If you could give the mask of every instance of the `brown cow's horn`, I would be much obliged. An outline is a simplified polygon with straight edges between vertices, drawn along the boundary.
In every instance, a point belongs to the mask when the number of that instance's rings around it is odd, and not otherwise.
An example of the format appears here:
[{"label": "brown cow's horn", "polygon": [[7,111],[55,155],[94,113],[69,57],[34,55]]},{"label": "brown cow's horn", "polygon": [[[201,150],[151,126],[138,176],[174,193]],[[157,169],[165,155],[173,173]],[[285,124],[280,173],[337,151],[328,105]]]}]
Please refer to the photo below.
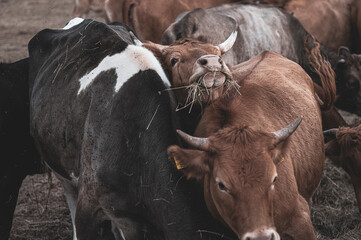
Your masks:
[{"label": "brown cow's horn", "polygon": [[209,142],[208,138],[204,138],[194,137],[185,133],[184,132],[180,130],[176,130],[177,132],[184,141],[191,146],[197,148],[197,149],[207,151],[209,148]]},{"label": "brown cow's horn", "polygon": [[335,136],[339,129],[337,128],[333,128],[331,129],[330,129],[323,131],[324,136]]},{"label": "brown cow's horn", "polygon": [[136,46],[142,46],[143,44],[135,35],[132,31],[129,31],[129,34],[132,40]]},{"label": "brown cow's horn", "polygon": [[237,30],[234,30],[228,38],[222,43],[217,46],[217,47],[221,52],[221,54],[223,54],[230,50],[234,44],[236,40],[238,32]]},{"label": "brown cow's horn", "polygon": [[302,121],[302,117],[303,116],[299,117],[290,124],[284,128],[280,130],[273,132],[273,135],[274,133],[276,140],[277,138],[277,142],[276,144],[281,142],[287,139],[297,128],[301,122]]}]

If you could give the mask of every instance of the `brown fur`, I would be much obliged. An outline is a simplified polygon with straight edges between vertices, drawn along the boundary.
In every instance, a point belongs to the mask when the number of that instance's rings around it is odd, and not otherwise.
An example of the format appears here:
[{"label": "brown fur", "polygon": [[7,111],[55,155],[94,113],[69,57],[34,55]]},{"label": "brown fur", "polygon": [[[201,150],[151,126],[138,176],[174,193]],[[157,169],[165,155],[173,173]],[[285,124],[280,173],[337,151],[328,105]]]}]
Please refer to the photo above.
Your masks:
[{"label": "brown fur", "polygon": [[[354,52],[361,53],[361,1],[357,0],[275,0],[260,0],[259,2],[264,3],[283,8],[290,13],[292,13],[300,21],[307,31],[316,37],[316,39],[334,51],[337,51],[340,46],[347,46]],[[250,2],[257,2],[256,0],[244,0]]]},{"label": "brown fur", "polygon": [[336,134],[335,139],[326,144],[326,154],[336,165],[340,166],[350,175],[352,184],[353,184],[360,212],[361,212],[361,125],[354,127],[340,127]]},{"label": "brown fur", "polygon": [[340,46],[347,46],[354,52],[361,52],[361,30],[360,24],[361,8],[360,0],[316,0],[318,1],[310,0],[291,0],[284,7],[288,12],[293,13],[296,18],[298,18],[307,31],[316,37],[316,39],[334,51],[337,51]]},{"label": "brown fur", "polygon": [[138,36],[142,41],[149,40],[153,42],[160,43],[162,34],[167,27],[172,23],[179,14],[185,11],[190,11],[196,8],[205,8],[225,3],[235,2],[235,0],[205,0],[201,1],[185,0],[183,1],[173,0],[153,1],[145,0],[107,0],[105,4],[106,8],[109,12],[107,13],[110,18],[110,21],[120,21],[132,27],[136,32]]},{"label": "brown fur", "polygon": [[[275,226],[283,239],[315,239],[310,217],[309,206],[312,196],[320,181],[324,164],[323,139],[322,133],[321,114],[316,100],[312,81],[300,66],[273,52],[265,52],[250,60],[234,67],[232,73],[240,86],[241,96],[235,92],[225,95],[206,108],[203,116],[197,128],[195,135],[201,137],[209,137],[210,147],[209,151],[182,149],[176,146],[169,147],[168,152],[171,158],[175,157],[182,166],[189,166],[193,156],[197,156],[197,161],[192,163],[204,170],[209,169],[208,173],[203,172],[199,177],[203,179],[205,191],[205,198],[208,208],[212,214],[226,224],[240,236],[248,231],[254,231],[258,226],[270,227]],[[303,115],[303,121],[294,134],[285,142],[277,145],[271,133],[284,127],[295,119],[299,115]],[[221,179],[233,197],[234,201],[218,191],[216,179]],[[268,190],[271,185],[275,171],[279,174],[275,188],[275,192]],[[193,169],[182,169],[186,175]],[[190,178],[197,174],[193,172]]]},{"label": "brown fur", "polygon": [[80,17],[84,18],[89,11],[90,10],[101,12],[105,15],[105,18],[106,22],[109,22],[107,17],[105,13],[105,9],[104,4],[105,6],[105,0],[75,0],[75,5],[73,11],[73,16],[76,17]]}]

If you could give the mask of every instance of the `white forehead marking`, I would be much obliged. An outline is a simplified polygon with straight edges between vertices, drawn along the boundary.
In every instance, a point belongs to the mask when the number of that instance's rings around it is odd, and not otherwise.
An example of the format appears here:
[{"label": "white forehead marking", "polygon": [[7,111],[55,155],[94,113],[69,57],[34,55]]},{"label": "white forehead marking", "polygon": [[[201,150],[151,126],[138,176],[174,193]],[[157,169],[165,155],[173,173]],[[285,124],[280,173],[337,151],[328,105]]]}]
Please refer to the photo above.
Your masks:
[{"label": "white forehead marking", "polygon": [[77,17],[72,19],[71,19],[66,26],[62,28],[62,29],[66,30],[71,28],[79,24],[85,20],[82,18]]},{"label": "white forehead marking", "polygon": [[144,71],[150,69],[156,71],[161,78],[167,88],[171,85],[165,74],[160,64],[153,54],[147,49],[143,47],[132,45],[128,45],[126,49],[120,53],[115,54],[111,56],[106,56],[99,64],[99,65],[79,80],[80,86],[78,94],[89,86],[96,77],[102,72],[107,71],[111,69],[115,69],[117,76],[117,80],[114,91],[118,92],[119,90],[127,80],[140,71]]}]

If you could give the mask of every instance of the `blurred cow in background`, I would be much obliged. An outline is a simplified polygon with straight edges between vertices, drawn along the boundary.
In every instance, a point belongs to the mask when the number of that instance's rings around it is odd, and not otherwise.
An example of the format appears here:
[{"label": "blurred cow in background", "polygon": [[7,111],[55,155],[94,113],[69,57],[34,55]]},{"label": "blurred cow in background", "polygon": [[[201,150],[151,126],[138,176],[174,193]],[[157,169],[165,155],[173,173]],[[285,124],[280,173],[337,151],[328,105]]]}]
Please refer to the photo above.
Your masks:
[{"label": "blurred cow in background", "polygon": [[18,197],[18,193],[21,185],[26,176],[31,174],[42,173],[44,172],[40,161],[40,157],[35,147],[33,139],[30,135],[29,124],[29,95],[28,72],[29,59],[28,58],[12,63],[0,63],[0,165],[1,163],[0,173],[0,239],[8,239],[12,223],[13,216]]},{"label": "blurred cow in background", "polygon": [[350,175],[351,179],[354,189],[360,212],[361,212],[361,125],[353,127],[346,127],[334,128],[323,132],[327,136],[333,136],[334,139],[326,144],[326,154],[337,166],[341,167]]},{"label": "blurred cow in background", "polygon": [[134,29],[140,40],[149,40],[156,43],[160,43],[162,34],[166,28],[170,25],[181,12],[190,11],[196,8],[203,7],[201,8],[214,6],[225,3],[236,2],[236,0],[201,0],[203,1],[185,0],[181,1],[177,0],[160,0],[156,1],[140,0],[105,0],[105,7],[108,17],[111,22],[116,21],[123,22]]},{"label": "blurred cow in background", "polygon": [[316,39],[326,46],[336,52],[341,46],[346,46],[354,53],[361,53],[361,1],[359,0],[310,0],[291,0],[285,4],[284,9],[293,14],[300,21],[307,31],[311,33]]},{"label": "blurred cow in background", "polygon": [[[75,1],[75,5],[73,11],[73,16],[76,17],[80,17],[84,18],[89,11],[92,10],[94,11],[103,13],[105,16],[105,21],[108,22],[109,22],[109,20],[105,11],[105,1],[107,0],[73,0]],[[119,0],[121,1],[123,0]]]}]

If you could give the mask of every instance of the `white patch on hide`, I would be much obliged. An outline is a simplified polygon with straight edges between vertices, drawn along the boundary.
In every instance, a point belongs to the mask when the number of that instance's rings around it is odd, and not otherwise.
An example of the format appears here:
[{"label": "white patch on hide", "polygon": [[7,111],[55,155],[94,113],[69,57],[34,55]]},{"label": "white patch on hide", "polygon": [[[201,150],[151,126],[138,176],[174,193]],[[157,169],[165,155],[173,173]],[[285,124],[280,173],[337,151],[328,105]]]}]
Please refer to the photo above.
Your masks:
[{"label": "white patch on hide", "polygon": [[107,56],[100,62],[98,66],[91,71],[85,75],[79,80],[80,84],[78,95],[89,86],[98,75],[103,72],[113,69],[116,71],[117,79],[114,91],[118,92],[125,82],[140,71],[144,71],[150,69],[156,71],[166,86],[166,87],[170,87],[170,83],[165,74],[160,64],[153,54],[153,53],[144,47],[132,45],[128,45],[126,49],[120,53],[115,54],[111,56]]}]

